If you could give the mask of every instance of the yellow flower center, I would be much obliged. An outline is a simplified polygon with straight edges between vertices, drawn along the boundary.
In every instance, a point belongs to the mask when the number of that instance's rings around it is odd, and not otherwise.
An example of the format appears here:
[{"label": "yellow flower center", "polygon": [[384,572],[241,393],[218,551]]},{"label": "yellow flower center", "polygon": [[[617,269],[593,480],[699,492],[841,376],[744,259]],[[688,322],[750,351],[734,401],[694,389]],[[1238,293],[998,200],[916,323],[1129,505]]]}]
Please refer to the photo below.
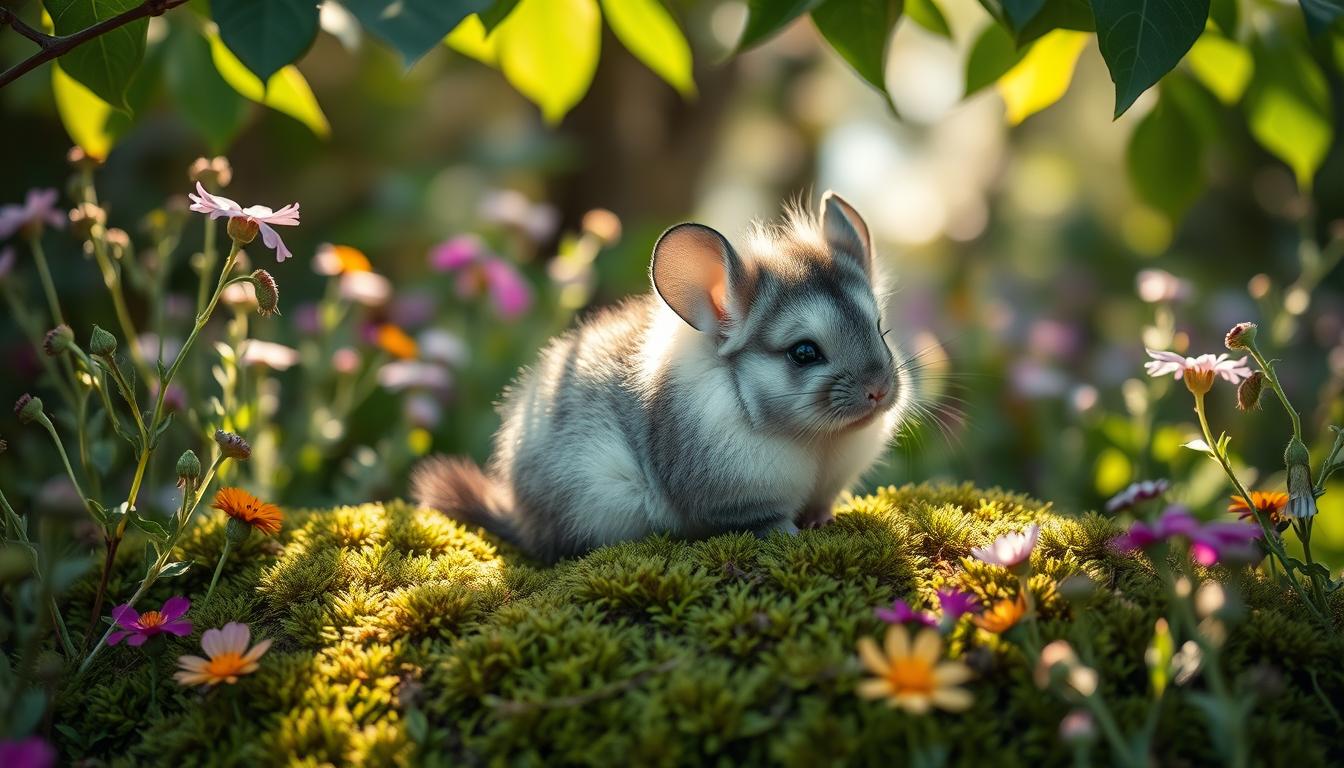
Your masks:
[{"label": "yellow flower center", "polygon": [[928,663],[920,659],[911,657],[892,659],[886,677],[896,694],[910,693],[931,694],[935,688],[933,669]]},{"label": "yellow flower center", "polygon": [[1206,394],[1212,388],[1215,378],[1215,373],[1211,371],[1206,371],[1187,368],[1184,375],[1184,380],[1187,387],[1193,394],[1200,395]]},{"label": "yellow flower center", "polygon": [[217,678],[224,678],[237,675],[244,665],[242,655],[236,652],[227,652],[210,658],[205,671],[210,675]]},{"label": "yellow flower center", "polygon": [[139,623],[142,628],[149,628],[161,625],[165,620],[162,614],[158,611],[148,611],[140,615]]}]

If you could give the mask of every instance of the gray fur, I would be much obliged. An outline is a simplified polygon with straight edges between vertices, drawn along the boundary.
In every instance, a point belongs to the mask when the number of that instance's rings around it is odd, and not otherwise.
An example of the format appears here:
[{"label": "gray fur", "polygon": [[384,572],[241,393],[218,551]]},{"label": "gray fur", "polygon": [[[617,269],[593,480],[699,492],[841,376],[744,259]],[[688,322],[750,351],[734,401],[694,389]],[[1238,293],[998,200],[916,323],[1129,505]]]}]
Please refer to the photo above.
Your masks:
[{"label": "gray fur", "polygon": [[[655,291],[599,313],[550,343],[502,396],[501,423],[486,474],[464,460],[429,459],[418,467],[411,482],[416,499],[465,522],[486,527],[546,561],[578,554],[600,545],[656,533],[698,538],[729,530],[796,531],[795,523],[824,524],[835,496],[850,485],[881,455],[911,397],[882,331],[874,284],[876,271],[866,226],[850,206],[828,192],[817,217],[791,210],[782,226],[755,229],[739,252],[715,231],[696,225],[675,226],[658,241],[651,270]],[[818,343],[827,362],[805,368],[790,361],[786,351],[803,338]]]}]

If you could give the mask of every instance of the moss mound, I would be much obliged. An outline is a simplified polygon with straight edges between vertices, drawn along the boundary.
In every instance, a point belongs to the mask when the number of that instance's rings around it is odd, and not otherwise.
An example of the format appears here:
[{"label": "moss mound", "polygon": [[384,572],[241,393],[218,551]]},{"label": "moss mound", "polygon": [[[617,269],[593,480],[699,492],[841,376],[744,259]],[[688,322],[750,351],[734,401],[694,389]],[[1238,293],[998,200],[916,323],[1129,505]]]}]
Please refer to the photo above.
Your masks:
[{"label": "moss mound", "polygon": [[[938,587],[958,586],[989,600],[1014,593],[1012,576],[965,560],[970,548],[1034,520],[1043,525],[1031,586],[1040,607],[1044,636],[1069,638],[1100,671],[1103,690],[1123,725],[1133,727],[1146,716],[1148,681],[1143,656],[1164,599],[1147,564],[1107,552],[1114,525],[1096,514],[1070,518],[1026,497],[962,486],[889,488],[841,507],[835,525],[792,538],[727,535],[696,543],[651,539],[602,549],[580,560],[544,569],[433,512],[398,503],[292,513],[278,541],[252,537],[232,559],[221,588],[208,605],[200,604],[223,539],[222,518],[205,518],[185,544],[183,555],[199,564],[184,577],[160,584],[145,606],[185,590],[193,599],[194,636],[171,643],[159,661],[158,701],[151,701],[151,667],[134,648],[109,648],[85,682],[59,694],[64,754],[122,764],[342,765],[577,764],[610,765],[848,764],[1066,765],[1073,757],[1055,734],[1068,705],[1033,686],[1026,662],[1014,646],[963,621],[950,637],[950,649],[977,670],[972,711],[916,717],[852,695],[861,672],[854,655],[856,637],[881,630],[872,609],[899,597],[929,606]],[[1284,596],[1260,580],[1241,584],[1246,610],[1232,628],[1223,653],[1229,676],[1254,694],[1252,752],[1268,764],[1326,765],[1344,741],[1338,710],[1344,700],[1344,640],[1315,626]],[[200,630],[236,620],[275,640],[258,673],[206,695],[169,680],[177,654],[197,651]],[[1163,765],[1216,764],[1204,716],[1194,702],[1203,682],[1197,678],[1167,696],[1154,750]],[[1101,586],[1089,597],[1069,603],[1056,590],[1061,579],[1082,572]],[[125,594],[136,569],[128,558],[116,586]]]}]

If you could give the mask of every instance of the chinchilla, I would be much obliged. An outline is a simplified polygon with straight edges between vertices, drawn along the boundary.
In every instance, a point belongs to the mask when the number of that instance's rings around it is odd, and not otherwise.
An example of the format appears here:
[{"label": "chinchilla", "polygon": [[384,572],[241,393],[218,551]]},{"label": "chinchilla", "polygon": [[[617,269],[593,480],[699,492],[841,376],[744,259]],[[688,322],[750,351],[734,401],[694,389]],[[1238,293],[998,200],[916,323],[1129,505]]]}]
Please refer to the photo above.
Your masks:
[{"label": "chinchilla", "polygon": [[911,400],[909,376],[889,345],[878,299],[879,272],[867,226],[855,210],[835,193],[826,192],[817,215],[793,208],[777,226],[755,226],[739,251],[714,229],[689,222],[667,229],[654,248],[650,272],[654,291],[598,313],[552,341],[502,395],[493,455],[485,472],[466,458],[433,456],[412,472],[413,497],[466,524],[479,525],[548,562],[600,546],[659,533],[693,539],[728,531],[795,532],[830,522],[832,503],[883,455]]}]

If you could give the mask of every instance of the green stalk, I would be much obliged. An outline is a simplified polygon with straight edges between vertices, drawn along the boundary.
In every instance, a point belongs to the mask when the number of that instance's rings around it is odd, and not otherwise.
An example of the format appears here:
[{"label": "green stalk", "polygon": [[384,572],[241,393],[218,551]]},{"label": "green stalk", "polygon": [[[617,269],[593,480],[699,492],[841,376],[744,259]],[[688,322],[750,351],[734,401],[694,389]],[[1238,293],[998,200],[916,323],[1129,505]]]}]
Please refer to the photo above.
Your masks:
[{"label": "green stalk", "polygon": [[47,431],[56,447],[68,475],[81,499],[83,505],[92,518],[97,522],[98,518],[94,512],[84,492],[74,471],[62,441],[53,424],[45,413],[39,413],[35,420]]},{"label": "green stalk", "polygon": [[77,653],[70,639],[69,632],[54,596],[46,587],[46,581],[37,565],[37,551],[27,536],[26,527],[0,489],[0,504],[6,515],[6,527],[14,529],[14,537],[26,547],[34,557],[34,574],[41,592],[46,598],[58,638],[65,652],[67,659],[74,659]]},{"label": "green stalk", "polygon": [[55,324],[64,324],[65,321],[41,242],[40,237],[33,237],[28,240],[38,271],[41,283]]},{"label": "green stalk", "polygon": [[208,603],[220,577],[227,558],[232,548],[232,538],[226,535],[224,546],[215,569],[205,597],[203,603]]}]

